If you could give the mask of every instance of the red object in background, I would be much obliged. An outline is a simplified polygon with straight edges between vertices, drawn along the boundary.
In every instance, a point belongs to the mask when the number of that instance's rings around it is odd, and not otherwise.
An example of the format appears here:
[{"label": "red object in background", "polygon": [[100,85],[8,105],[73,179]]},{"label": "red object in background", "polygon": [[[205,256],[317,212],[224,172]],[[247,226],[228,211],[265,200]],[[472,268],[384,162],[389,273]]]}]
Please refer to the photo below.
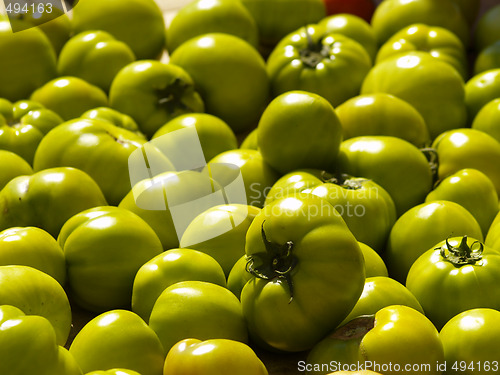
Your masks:
[{"label": "red object in background", "polygon": [[356,15],[364,19],[365,21],[370,22],[370,21],[375,9],[375,4],[373,0],[323,0],[325,4],[326,8],[327,15],[330,15],[342,13],[348,13]]}]

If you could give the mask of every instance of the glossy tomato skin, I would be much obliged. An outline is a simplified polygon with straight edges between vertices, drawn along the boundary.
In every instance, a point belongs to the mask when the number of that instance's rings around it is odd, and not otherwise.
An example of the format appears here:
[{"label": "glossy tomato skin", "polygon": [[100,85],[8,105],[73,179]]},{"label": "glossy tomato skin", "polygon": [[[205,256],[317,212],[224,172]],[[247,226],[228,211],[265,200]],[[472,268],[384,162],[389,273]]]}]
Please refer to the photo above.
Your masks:
[{"label": "glossy tomato skin", "polygon": [[[491,101],[484,105],[475,117],[472,123],[472,128],[482,131],[488,134],[500,142],[500,97]],[[500,47],[500,41],[499,44]]]},{"label": "glossy tomato skin", "polygon": [[30,175],[34,172],[28,162],[18,155],[12,152],[4,150],[0,150],[0,190],[11,180],[16,177],[24,175]]},{"label": "glossy tomato skin", "polygon": [[457,370],[452,368],[455,366],[465,375],[478,374],[484,375],[498,370],[498,358],[497,351],[500,344],[500,311],[488,308],[478,308],[465,311],[451,318],[440,331],[440,337],[444,347],[445,355],[445,359],[448,363],[446,375],[456,373]]},{"label": "glossy tomato skin", "polygon": [[[454,316],[466,310],[483,307],[496,309],[500,309],[500,289],[499,284],[500,254],[493,249],[484,248],[483,244],[473,238],[465,237],[455,237],[437,244],[418,258],[410,269],[406,282],[407,288],[414,294],[421,304],[430,320],[440,329]],[[453,257],[453,252],[458,251],[456,258]]]},{"label": "glossy tomato skin", "polygon": [[254,219],[247,233],[246,250],[248,261],[247,269],[254,275],[243,287],[241,295],[243,310],[251,336],[259,345],[285,351],[294,352],[309,349],[323,336],[343,319],[352,308],[361,293],[365,276],[362,253],[357,242],[336,210],[327,201],[317,198],[284,198],[264,207],[260,214]]},{"label": "glossy tomato skin", "polygon": [[496,69],[488,70],[474,76],[466,82],[465,89],[465,98],[468,114],[468,123],[471,124],[479,112],[487,103],[499,97],[500,93],[499,85],[500,79],[500,68]]},{"label": "glossy tomato skin", "polygon": [[322,25],[311,25],[300,29],[288,35],[280,41],[268,58],[267,63],[267,71],[270,76],[272,96],[275,97],[288,91],[295,90],[302,90],[315,93],[322,96],[335,106],[354,96],[358,95],[364,78],[372,66],[371,59],[366,50],[356,41],[342,34],[330,33]]},{"label": "glossy tomato skin", "polygon": [[165,362],[163,375],[173,375],[195,373],[226,375],[268,375],[267,369],[249,346],[240,342],[226,339],[215,339],[203,341],[194,339],[185,339],[174,345],[168,354]]},{"label": "glossy tomato skin", "polygon": [[373,277],[379,277],[377,276],[388,277],[388,271],[383,259],[377,252],[367,245],[363,243],[358,241],[365,261],[365,268],[366,278]]}]

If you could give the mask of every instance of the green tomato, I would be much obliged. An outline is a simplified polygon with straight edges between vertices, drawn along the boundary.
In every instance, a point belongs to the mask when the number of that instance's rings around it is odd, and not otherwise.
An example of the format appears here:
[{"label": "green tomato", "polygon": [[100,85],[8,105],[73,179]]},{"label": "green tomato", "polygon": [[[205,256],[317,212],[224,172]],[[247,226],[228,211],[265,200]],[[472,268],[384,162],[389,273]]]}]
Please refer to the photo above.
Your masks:
[{"label": "green tomato", "polygon": [[327,31],[320,25],[309,25],[301,28],[282,39],[271,53],[267,60],[267,70],[271,83],[271,91],[273,98],[291,90],[301,90],[316,93],[329,101],[333,106],[337,106],[348,99],[358,95],[363,81],[372,65],[371,58],[360,43],[344,35]]},{"label": "green tomato", "polygon": [[365,276],[363,255],[356,240],[338,212],[325,200],[311,197],[302,199],[286,198],[278,200],[264,207],[251,224],[246,239],[247,270],[253,275],[243,288],[241,295],[243,310],[252,339],[261,346],[285,351],[294,352],[310,349],[313,345],[345,318],[356,302],[362,292]]},{"label": "green tomato", "polygon": [[414,295],[403,285],[397,281],[388,277],[378,276],[376,277],[368,277],[365,282],[363,292],[355,306],[350,313],[339,326],[343,325],[358,317],[375,314],[380,310],[385,307],[393,305],[401,305],[410,307],[424,314],[424,310]]},{"label": "green tomato", "polygon": [[278,199],[289,197],[294,197],[299,198],[303,197],[301,192],[309,190],[327,181],[334,181],[334,176],[328,172],[316,169],[299,169],[284,175],[278,180],[273,185],[266,196],[265,205],[267,205]]},{"label": "green tomato", "polygon": [[227,123],[213,115],[201,113],[194,113],[179,116],[169,121],[158,130],[152,137],[154,139],[181,129],[191,128],[195,128],[197,133],[202,150],[206,161],[210,160],[219,154],[225,151],[232,150],[237,148],[237,140],[234,133]]},{"label": "green tomato", "polygon": [[33,91],[55,77],[57,76],[56,65],[56,55],[48,39],[43,32],[36,28],[30,28],[21,32],[13,33],[11,29],[11,23],[13,28],[20,24],[27,25],[22,21],[14,20],[10,21],[0,17],[0,97],[13,101],[24,99],[30,96]]},{"label": "green tomato", "polygon": [[[333,107],[327,100],[316,94],[303,91],[292,91],[283,94],[274,99],[265,110],[258,124],[257,143],[264,160],[275,169],[283,174],[300,168],[313,168],[331,170],[337,159],[338,151],[342,138],[342,127]],[[279,144],[285,147],[275,147]],[[307,138],[307,142],[303,141]]]},{"label": "green tomato", "polygon": [[59,166],[71,166],[86,172],[95,180],[102,190],[108,202],[113,205],[118,203],[131,189],[128,160],[133,151],[141,148],[146,141],[143,137],[124,129],[118,127],[106,122],[95,119],[76,119],[64,123],[51,130],[41,141],[36,151],[34,159],[34,170],[38,171]]},{"label": "green tomato", "polygon": [[11,265],[7,266],[0,266],[0,305],[11,305],[16,307],[29,315],[36,315],[46,318],[52,326],[55,332],[57,344],[64,345],[68,338],[70,331],[72,319],[72,314],[68,298],[63,288],[55,279],[43,272],[28,266],[16,265]]},{"label": "green tomato", "polygon": [[372,25],[379,45],[383,44],[393,35],[405,27],[412,24],[419,23],[446,28],[458,36],[464,45],[469,45],[470,29],[465,18],[460,9],[454,2],[454,0],[389,0],[382,3],[377,7],[372,18]]},{"label": "green tomato", "polygon": [[474,65],[473,74],[478,75],[484,72],[489,70],[500,69],[500,40],[499,40],[481,50],[477,56]]},{"label": "green tomato", "polygon": [[483,72],[472,77],[465,85],[465,101],[468,113],[469,123],[472,123],[474,119],[482,108],[492,100],[498,98],[500,95],[500,68]]},{"label": "green tomato", "polygon": [[77,77],[66,76],[58,78],[48,82],[44,85],[33,92],[31,96],[31,100],[39,102],[47,108],[55,112],[67,121],[79,117],[86,111],[90,109],[102,106],[107,106],[108,100],[104,91],[97,87]]},{"label": "green tomato", "polygon": [[[96,317],[89,322],[79,331],[71,345],[69,351],[74,357],[84,373],[103,369],[124,368],[132,370],[142,375],[162,375],[162,369],[166,353],[154,331],[135,313],[125,310],[111,310]],[[115,375],[112,371],[110,375]]]},{"label": "green tomato", "polygon": [[84,375],[142,375],[137,372],[132,370],[125,369],[119,368],[121,369],[113,369],[105,371],[106,370],[100,370],[88,372],[88,373]]},{"label": "green tomato", "polygon": [[[265,161],[263,156],[260,151],[247,149],[236,149],[224,152],[211,159],[207,166],[213,175],[215,180],[222,184],[222,186],[228,186],[233,182],[235,173],[234,168],[236,168],[242,176],[246,195],[247,204],[257,207],[262,207],[266,197],[266,193],[279,177],[279,174]],[[244,203],[246,202],[234,202],[237,203]]]},{"label": "green tomato", "polygon": [[0,191],[0,209],[3,214],[0,217],[0,230],[18,226],[34,226],[44,229],[55,238],[66,220],[72,216],[88,208],[107,204],[103,194],[94,180],[84,172],[74,168],[62,167],[47,169],[36,173],[30,176],[20,176],[13,179]]},{"label": "green tomato", "polygon": [[108,122],[118,127],[134,132],[138,135],[144,137],[140,131],[138,126],[132,117],[129,116],[111,108],[105,107],[97,107],[99,108],[92,109],[83,113],[80,117],[84,119],[93,119]]},{"label": "green tomato", "polygon": [[413,264],[408,274],[406,285],[419,301],[430,320],[440,329],[452,318],[456,315],[467,310],[475,308],[500,308],[500,253],[486,247],[478,240],[465,236],[451,238],[440,242],[421,255]]},{"label": "green tomato", "polygon": [[[478,308],[465,311],[455,316],[447,322],[440,332],[440,337],[443,344],[445,355],[445,359],[448,365],[445,375],[456,374],[459,370],[462,374],[473,375],[484,375],[489,374],[493,371],[498,371],[498,345],[500,345],[500,311],[488,308]],[[471,368],[471,363],[474,368]]]},{"label": "green tomato", "polygon": [[33,227],[13,227],[0,232],[0,265],[22,265],[29,266],[44,272],[56,279],[63,287],[66,279],[66,266],[64,253],[58,243],[50,234],[39,228]]},{"label": "green tomato", "polygon": [[155,331],[167,353],[179,341],[188,338],[194,338],[202,340],[213,339],[229,339],[246,343],[248,339],[247,329],[240,302],[230,291],[220,285],[199,281],[184,281],[172,285],[164,290],[157,300],[152,310],[149,322],[149,326]]},{"label": "green tomato", "polygon": [[498,207],[499,199],[495,187],[489,178],[483,173],[475,169],[462,169],[440,181],[438,185],[427,195],[426,202],[441,200],[448,200],[460,204],[472,214],[478,222],[485,237],[490,226],[498,212]]},{"label": "green tomato", "polygon": [[153,0],[108,0],[104,2],[100,0],[79,0],[73,10],[72,24],[75,33],[92,30],[100,30],[108,32],[118,40],[125,42],[131,48],[137,59],[154,59],[159,57],[162,53],[165,42],[165,26],[162,13],[157,3]]},{"label": "green tomato", "polygon": [[65,347],[59,346],[58,360],[57,369],[52,373],[54,374],[77,375],[83,375],[83,373],[72,354],[68,351]]},{"label": "green tomato", "polygon": [[170,249],[158,255],[147,262],[138,270],[134,279],[132,295],[132,310],[140,316],[147,323],[154,305],[157,299],[166,288],[178,282],[185,281],[201,281],[210,282],[225,287],[226,285],[226,277],[219,263],[213,258],[207,254],[191,249]]},{"label": "green tomato", "polygon": [[324,27],[328,33],[336,33],[344,35],[356,41],[363,46],[368,53],[372,61],[374,61],[378,47],[374,32],[370,24],[363,19],[353,14],[344,13],[342,14],[336,14],[322,19],[318,24],[320,27]]},{"label": "green tomato", "polygon": [[357,318],[333,332],[317,344],[309,354],[306,362],[308,366],[308,374],[325,374],[329,371],[321,371],[321,364],[332,363],[338,367],[347,366],[357,368],[358,364],[364,365],[366,369],[381,371],[386,375],[395,375],[403,372],[414,375],[425,373],[433,375],[440,375],[441,371],[436,364],[444,362],[444,351],[438,332],[432,323],[420,312],[410,307],[402,305],[393,305],[382,308],[373,315]]},{"label": "green tomato", "polygon": [[389,275],[400,282],[405,282],[408,272],[415,261],[433,245],[451,236],[467,235],[482,240],[483,236],[480,226],[472,214],[459,204],[449,201],[439,200],[421,204],[410,209],[398,219],[393,227],[389,236],[386,252],[387,265],[389,270]]},{"label": "green tomato", "polygon": [[214,258],[221,266],[226,276],[228,276],[232,268],[239,258],[245,254],[245,239],[248,228],[256,215],[260,213],[260,209],[249,205],[234,204],[232,205],[221,205],[210,208],[193,219],[186,229],[180,241],[180,247],[194,249],[207,254]]},{"label": "green tomato", "polygon": [[359,136],[380,135],[391,136],[403,139],[413,144],[418,147],[422,147],[428,143],[430,143],[430,139],[426,124],[420,113],[411,105],[407,102],[395,96],[384,93],[376,93],[374,94],[357,96],[346,101],[336,108],[336,113],[342,125],[344,140]]},{"label": "green tomato", "polygon": [[206,106],[206,112],[214,115],[222,119],[238,134],[256,125],[262,112],[267,104],[269,92],[269,81],[264,60],[255,48],[245,41],[235,36],[221,33],[209,33],[190,39],[177,48],[171,56],[171,63],[176,64],[186,70],[194,80],[195,86],[200,93]]},{"label": "green tomato", "polygon": [[245,137],[240,146],[241,149],[249,149],[256,150],[258,149],[257,132],[257,128],[255,128]]},{"label": "green tomato", "polygon": [[258,33],[257,24],[250,13],[240,0],[216,0],[208,2],[205,0],[196,0],[189,3],[181,8],[172,19],[168,28],[167,37],[167,50],[171,53],[183,43],[192,38],[209,33],[227,33],[241,38],[257,48],[258,43]]},{"label": "green tomato", "polygon": [[24,175],[31,175],[33,171],[30,165],[23,158],[16,154],[12,152],[4,150],[0,150],[0,190],[11,180],[16,177]]},{"label": "green tomato", "polygon": [[499,212],[496,216],[489,230],[485,240],[485,245],[499,251],[500,253],[500,210]]},{"label": "green tomato", "polygon": [[466,51],[462,42],[454,33],[445,28],[418,23],[410,25],[394,34],[387,42],[382,45],[377,55],[376,64],[392,56],[404,54],[413,51],[424,51],[439,60],[448,63],[456,69],[465,80],[468,75]]},{"label": "green tomato", "polygon": [[81,78],[90,83],[102,89],[103,91],[108,92],[112,81],[120,69],[127,65],[135,60],[135,56],[129,46],[123,42],[117,40],[110,34],[104,31],[88,31],[82,32],[72,37],[64,46],[58,59],[57,69],[60,76],[73,76]]},{"label": "green tomato", "polygon": [[465,128],[447,131],[434,140],[432,147],[436,150],[439,159],[438,166],[438,178],[442,179],[464,168],[471,168],[479,170],[489,177],[493,183],[498,194],[500,194],[500,170],[498,166],[500,163],[500,143],[487,134],[475,129]]},{"label": "green tomato", "polygon": [[185,339],[176,344],[169,352],[166,359],[164,367],[164,375],[192,374],[245,375],[268,375],[267,369],[250,347],[243,343],[237,341],[224,339],[215,339],[203,341],[192,339]]},{"label": "green tomato", "polygon": [[386,190],[392,198],[396,208],[396,212],[398,217],[412,207],[424,201],[426,195],[432,188],[432,172],[429,164],[423,153],[417,147],[406,141],[392,136],[367,136],[348,139],[341,144],[337,168],[343,173],[355,176],[361,176],[372,180]]},{"label": "green tomato", "polygon": [[484,105],[475,117],[472,123],[472,128],[476,129],[488,134],[500,142],[500,97],[491,101]]},{"label": "green tomato", "polygon": [[142,132],[150,138],[161,127],[176,116],[188,113],[204,111],[204,105],[199,94],[195,90],[192,78],[185,70],[175,65],[152,60],[143,60],[131,63],[120,70],[112,82],[109,94],[110,106],[119,111],[132,117],[138,124]]},{"label": "green tomato", "polygon": [[240,300],[242,290],[244,286],[252,277],[251,273],[247,272],[246,267],[248,260],[245,254],[236,262],[231,270],[227,279],[227,288]]},{"label": "green tomato", "polygon": [[500,5],[495,5],[497,6],[492,7],[482,14],[477,23],[477,24],[474,36],[474,44],[477,50],[480,51],[496,42],[500,40],[499,36],[500,34],[500,25],[499,21],[500,17]]},{"label": "green tomato", "polygon": [[388,277],[388,271],[386,266],[381,256],[374,250],[369,246],[363,243],[358,241],[361,250],[365,261],[365,272],[366,278],[382,276],[383,277]]},{"label": "green tomato", "polygon": [[[406,101],[417,109],[423,117],[425,121],[432,139],[444,131],[464,126],[466,122],[467,112],[464,99],[465,93],[463,80],[459,73],[450,65],[433,57],[425,52],[408,52],[403,55],[395,55],[377,64],[368,74],[363,84],[361,94],[370,94],[380,92],[391,94]],[[389,0],[383,4],[390,4],[393,0]]]},{"label": "green tomato", "polygon": [[109,206],[103,206],[86,210],[70,218],[63,226],[58,237],[58,243],[64,251],[67,266],[68,282],[74,300],[81,306],[90,311],[99,312],[116,308],[127,308],[130,304],[134,278],[140,267],[149,260],[161,253],[163,249],[160,241],[149,225],[136,215],[126,209]]}]

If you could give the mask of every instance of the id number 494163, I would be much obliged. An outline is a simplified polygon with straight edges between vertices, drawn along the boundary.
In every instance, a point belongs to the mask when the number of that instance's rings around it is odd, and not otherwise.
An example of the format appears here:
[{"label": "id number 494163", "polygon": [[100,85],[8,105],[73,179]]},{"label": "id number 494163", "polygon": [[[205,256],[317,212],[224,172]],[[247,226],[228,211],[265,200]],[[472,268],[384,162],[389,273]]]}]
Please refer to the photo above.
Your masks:
[{"label": "id number 494163", "polygon": [[498,373],[499,369],[499,361],[473,361],[469,362],[463,361],[455,361],[450,369],[459,373],[467,371],[487,372],[491,371],[493,373]]},{"label": "id number 494163", "polygon": [[6,2],[6,10],[7,14],[13,14],[13,13],[17,14],[21,13],[25,14],[30,13],[52,13],[53,9],[52,3],[35,2],[30,4],[25,3],[11,2]]}]

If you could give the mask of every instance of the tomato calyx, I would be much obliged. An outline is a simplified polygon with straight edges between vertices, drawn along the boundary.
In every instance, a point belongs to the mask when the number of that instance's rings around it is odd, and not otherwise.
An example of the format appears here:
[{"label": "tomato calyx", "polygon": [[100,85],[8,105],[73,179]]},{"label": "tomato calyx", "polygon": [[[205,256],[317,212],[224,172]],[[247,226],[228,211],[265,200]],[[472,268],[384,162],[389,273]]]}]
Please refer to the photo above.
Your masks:
[{"label": "tomato calyx", "polygon": [[363,188],[363,183],[370,180],[363,178],[356,178],[350,175],[343,173],[339,173],[335,175],[325,171],[321,171],[321,180],[325,183],[330,183],[335,184],[345,189],[352,190],[358,190]]},{"label": "tomato calyx", "polygon": [[158,98],[158,107],[165,109],[169,113],[173,113],[180,108],[184,110],[189,110],[190,108],[184,103],[182,99],[185,94],[186,90],[192,87],[191,85],[187,83],[183,80],[179,78],[175,78],[172,83],[163,88],[157,90],[156,93]]},{"label": "tomato calyx", "polygon": [[[461,241],[459,245],[455,247],[449,243],[447,238],[446,240],[446,244],[440,248],[436,248],[436,250],[440,250],[440,254],[445,260],[450,262],[456,267],[458,267],[469,264],[474,264],[482,259],[482,254],[484,249],[484,245],[478,241],[475,241],[470,247],[467,243],[467,236],[464,236]],[[477,243],[479,246],[475,248],[474,247]]]},{"label": "tomato calyx", "polygon": [[439,182],[440,181],[437,181],[438,176],[439,160],[439,156],[436,149],[429,147],[425,147],[420,149],[420,150],[424,155],[428,161],[431,171],[434,182],[436,186]]},{"label": "tomato calyx", "polygon": [[330,56],[329,49],[328,45],[323,45],[321,39],[319,42],[315,43],[312,38],[307,26],[305,26],[305,32],[307,40],[307,46],[299,51],[299,53],[302,63],[307,67],[314,69],[324,58],[328,58]]},{"label": "tomato calyx", "polygon": [[[264,229],[265,221],[262,222],[261,230],[262,238],[265,245],[266,252],[249,256],[246,266],[246,271],[258,278],[266,280],[271,280],[276,278],[285,280],[290,292],[290,298],[289,303],[291,303],[293,299],[293,282],[291,276],[291,272],[297,264],[297,259],[293,253],[294,244],[292,241],[288,241],[284,244],[277,244],[268,240]],[[257,261],[259,266],[255,266]]]}]

